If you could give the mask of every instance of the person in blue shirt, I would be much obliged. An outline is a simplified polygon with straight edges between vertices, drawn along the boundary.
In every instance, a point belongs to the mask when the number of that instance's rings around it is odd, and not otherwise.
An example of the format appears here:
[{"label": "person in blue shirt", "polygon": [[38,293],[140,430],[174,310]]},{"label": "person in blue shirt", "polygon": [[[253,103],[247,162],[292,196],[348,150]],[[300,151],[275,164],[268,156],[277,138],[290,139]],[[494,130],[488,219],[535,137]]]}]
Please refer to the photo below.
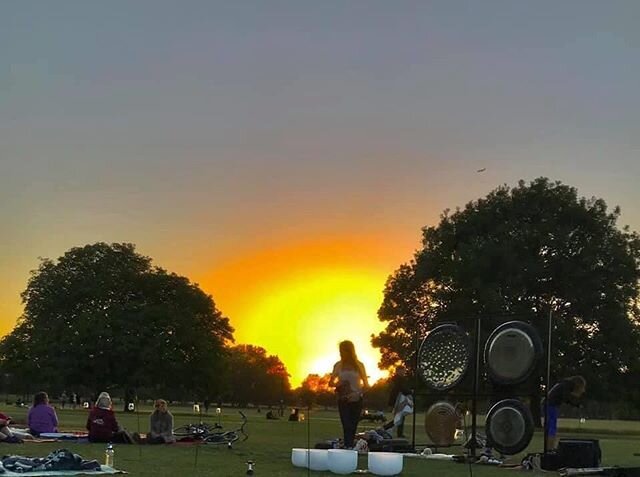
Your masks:
[{"label": "person in blue shirt", "polygon": [[586,390],[586,380],[581,376],[576,376],[572,376],[562,380],[554,385],[549,392],[546,403],[546,414],[548,422],[546,426],[547,434],[547,449],[552,450],[556,449],[558,445],[557,424],[560,404],[567,403],[577,407],[581,405],[580,399]]}]

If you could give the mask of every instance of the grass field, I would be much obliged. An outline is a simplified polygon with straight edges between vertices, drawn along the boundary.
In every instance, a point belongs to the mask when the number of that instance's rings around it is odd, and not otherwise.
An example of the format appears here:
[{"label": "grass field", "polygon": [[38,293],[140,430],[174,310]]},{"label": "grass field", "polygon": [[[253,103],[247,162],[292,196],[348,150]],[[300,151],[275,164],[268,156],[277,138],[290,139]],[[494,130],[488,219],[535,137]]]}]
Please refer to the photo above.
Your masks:
[{"label": "grass field", "polygon": [[[305,422],[269,421],[254,409],[246,411],[249,419],[248,432],[250,436],[246,442],[237,442],[231,451],[224,447],[171,445],[167,446],[117,445],[115,459],[116,467],[136,476],[149,477],[172,476],[245,476],[247,459],[256,462],[255,476],[311,476],[333,475],[329,472],[313,472],[293,467],[290,461],[291,448],[313,446],[317,442],[340,436],[341,428],[336,411],[312,411]],[[560,427],[562,436],[598,438],[602,449],[604,465],[640,466],[640,458],[633,455],[640,452],[640,422],[622,421],[588,421],[581,426],[576,420],[561,420]],[[87,458],[103,461],[105,446],[101,444],[71,444],[59,442],[55,443],[0,444],[2,454],[17,454],[33,456],[44,456],[52,450],[65,447]],[[403,476],[415,476],[436,475],[440,477],[464,477],[469,475],[469,465],[405,458]],[[118,413],[118,419],[128,430],[146,432],[150,408],[143,408],[139,414]],[[58,410],[62,430],[79,430],[84,428],[87,411],[79,410]],[[514,473],[518,471],[474,464],[471,470],[476,477]],[[237,410],[224,408],[221,418],[224,429],[235,427],[241,422]],[[198,418],[186,409],[172,408],[176,426],[190,422],[197,422]],[[426,443],[427,439],[422,426],[423,416],[417,415],[417,443]],[[19,421],[26,417],[26,409],[10,408],[3,411]],[[537,432],[527,452],[539,452],[542,446],[541,434]],[[366,457],[361,456],[359,468],[366,468]],[[206,422],[216,422],[216,416],[203,416]],[[442,452],[460,453],[459,446]],[[373,424],[363,423],[362,429],[375,428]],[[410,422],[407,431],[409,436],[412,429]],[[519,461],[519,456],[515,456],[512,460]]]}]

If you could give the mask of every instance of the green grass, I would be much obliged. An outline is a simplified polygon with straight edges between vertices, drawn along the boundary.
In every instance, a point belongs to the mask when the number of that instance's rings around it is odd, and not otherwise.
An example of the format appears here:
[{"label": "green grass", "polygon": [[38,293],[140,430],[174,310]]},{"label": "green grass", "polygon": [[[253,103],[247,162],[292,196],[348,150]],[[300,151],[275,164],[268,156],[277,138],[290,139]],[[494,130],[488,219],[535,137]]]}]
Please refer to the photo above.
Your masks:
[{"label": "green grass", "polygon": [[[307,470],[293,467],[290,461],[291,448],[313,446],[318,442],[341,435],[341,428],[336,411],[312,411],[310,420],[304,422],[266,421],[264,414],[252,409],[247,411],[249,439],[245,442],[238,442],[232,450],[211,446],[151,446],[117,445],[115,460],[117,468],[128,471],[133,476],[151,477],[172,476],[245,476],[247,459],[256,461],[256,476],[307,476]],[[580,427],[577,420],[560,420],[561,435],[599,438],[603,450],[603,465],[640,466],[640,458],[632,455],[640,451],[640,422],[589,420]],[[52,450],[64,447],[80,454],[85,458],[103,461],[105,446],[100,444],[72,444],[58,442],[35,444],[2,444],[0,452],[42,457]],[[405,458],[403,476],[436,475],[440,477],[464,477],[469,475],[469,467],[460,464]],[[83,410],[58,410],[62,430],[76,430],[84,428],[87,413]],[[128,430],[146,432],[150,408],[144,408],[139,415],[118,413],[118,419]],[[241,422],[237,410],[224,408],[221,421],[225,429],[236,427]],[[199,420],[189,410],[172,408],[176,426]],[[472,474],[477,477],[508,473],[510,470],[475,465]],[[427,442],[422,423],[423,415],[417,417],[417,443]],[[4,411],[19,421],[25,419],[26,409],[11,408]],[[537,432],[527,452],[539,452],[542,446],[541,434]],[[308,472],[312,476],[334,475],[329,472]],[[366,457],[361,456],[359,468],[366,468]],[[204,417],[206,422],[215,422],[217,418],[213,415]],[[455,447],[443,452],[460,453],[460,447]],[[362,428],[374,428],[372,424],[364,423]],[[410,423],[407,430],[410,436],[411,428]],[[513,460],[520,460],[518,455]]]}]

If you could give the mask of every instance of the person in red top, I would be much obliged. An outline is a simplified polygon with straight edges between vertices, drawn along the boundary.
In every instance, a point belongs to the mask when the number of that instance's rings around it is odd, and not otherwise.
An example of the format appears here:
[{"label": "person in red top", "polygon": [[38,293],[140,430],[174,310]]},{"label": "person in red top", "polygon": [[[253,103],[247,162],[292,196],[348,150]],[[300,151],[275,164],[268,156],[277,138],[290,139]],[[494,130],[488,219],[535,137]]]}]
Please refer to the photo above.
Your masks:
[{"label": "person in red top", "polygon": [[129,433],[118,425],[114,412],[112,409],[112,401],[108,393],[102,392],[98,397],[94,407],[90,412],[87,420],[86,427],[89,432],[89,442],[134,443],[133,439]]},{"label": "person in red top", "polygon": [[21,439],[12,433],[8,426],[11,419],[10,417],[0,412],[0,442],[17,443],[21,443],[23,439]]}]

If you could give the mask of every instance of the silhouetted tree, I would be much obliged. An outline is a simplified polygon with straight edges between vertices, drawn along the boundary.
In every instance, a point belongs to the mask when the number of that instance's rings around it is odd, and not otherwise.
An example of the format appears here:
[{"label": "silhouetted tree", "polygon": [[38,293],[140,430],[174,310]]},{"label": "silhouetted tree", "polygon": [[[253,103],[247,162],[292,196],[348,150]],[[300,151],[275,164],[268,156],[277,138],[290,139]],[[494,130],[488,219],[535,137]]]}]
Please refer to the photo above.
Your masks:
[{"label": "silhouetted tree", "polygon": [[251,345],[238,345],[229,349],[228,393],[232,402],[243,406],[249,403],[262,404],[273,404],[277,403],[290,392],[289,374],[281,360],[276,356],[268,355],[264,348]]},{"label": "silhouetted tree", "polygon": [[639,317],[640,240],[637,233],[615,227],[620,214],[619,207],[608,213],[604,200],[579,198],[576,189],[544,178],[539,178],[527,185],[521,180],[516,188],[500,187],[452,214],[445,210],[438,225],[424,228],[422,246],[411,262],[402,265],[387,281],[378,318],[388,324],[371,342],[382,351],[381,365],[387,368],[400,361],[412,366],[416,332],[422,335],[440,322],[478,314],[526,313],[536,316],[540,327],[550,309],[554,309],[555,331],[553,374],[558,377],[581,372],[588,378],[590,394],[603,396],[620,390],[619,386],[628,374],[639,370]]},{"label": "silhouetted tree", "polygon": [[152,266],[151,259],[136,253],[134,245],[98,243],[71,249],[56,261],[44,259],[37,270],[33,271],[22,297],[25,309],[15,329],[0,342],[0,357],[3,369],[40,387],[57,388],[83,384],[93,390],[112,387],[131,388],[141,386],[194,391],[219,384],[220,371],[225,359],[225,345],[233,339],[231,325],[216,307],[212,299],[188,279]]},{"label": "silhouetted tree", "polygon": [[336,398],[335,389],[329,385],[331,373],[329,373],[324,375],[310,374],[304,379],[299,388],[295,389],[295,396],[296,400],[305,405],[319,404],[326,407],[331,406],[336,404]]}]

